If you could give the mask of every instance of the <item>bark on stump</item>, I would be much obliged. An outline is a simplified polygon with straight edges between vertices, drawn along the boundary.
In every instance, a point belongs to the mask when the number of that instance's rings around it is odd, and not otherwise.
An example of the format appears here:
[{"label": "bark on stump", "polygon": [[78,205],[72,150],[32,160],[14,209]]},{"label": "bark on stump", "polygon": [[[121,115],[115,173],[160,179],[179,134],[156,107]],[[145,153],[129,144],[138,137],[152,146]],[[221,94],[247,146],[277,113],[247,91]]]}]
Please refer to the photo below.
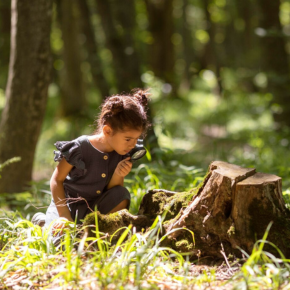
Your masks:
[{"label": "bark on stump", "polygon": [[[208,257],[209,259],[222,258],[224,254],[229,255],[231,254],[238,257],[242,255],[241,249],[250,254],[256,241],[262,238],[269,223],[273,222],[267,240],[273,242],[283,253],[286,257],[290,257],[290,216],[283,200],[281,189],[281,178],[270,174],[256,173],[256,169],[243,168],[239,166],[220,161],[214,161],[209,167],[208,172],[200,186],[188,192],[176,193],[164,190],[151,190],[144,196],[137,216],[131,215],[125,210],[116,214],[118,222],[113,223],[115,227],[107,226],[103,221],[106,216],[99,216],[100,230],[111,234],[119,227],[131,224],[138,229],[145,228],[151,225],[155,218],[167,211],[164,227],[169,234],[166,241],[167,245],[181,252],[190,252],[194,258]],[[277,254],[274,248],[269,246],[267,250]],[[93,220],[87,220],[86,224],[94,224]],[[189,230],[194,233],[194,243]]]}]

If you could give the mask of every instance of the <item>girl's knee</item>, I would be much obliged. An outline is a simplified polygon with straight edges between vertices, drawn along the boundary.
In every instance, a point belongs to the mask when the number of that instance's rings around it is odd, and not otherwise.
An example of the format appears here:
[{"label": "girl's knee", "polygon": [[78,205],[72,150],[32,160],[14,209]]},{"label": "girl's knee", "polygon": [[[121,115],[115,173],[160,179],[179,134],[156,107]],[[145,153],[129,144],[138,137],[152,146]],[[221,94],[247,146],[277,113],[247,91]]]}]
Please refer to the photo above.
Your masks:
[{"label": "girl's knee", "polygon": [[129,205],[129,202],[131,202],[127,199],[125,199],[121,201],[117,206],[112,209],[109,213],[113,213],[124,209],[128,209]]},{"label": "girl's knee", "polygon": [[123,207],[123,209],[124,209],[128,208],[129,202],[130,201],[126,199],[124,200],[120,203]]}]

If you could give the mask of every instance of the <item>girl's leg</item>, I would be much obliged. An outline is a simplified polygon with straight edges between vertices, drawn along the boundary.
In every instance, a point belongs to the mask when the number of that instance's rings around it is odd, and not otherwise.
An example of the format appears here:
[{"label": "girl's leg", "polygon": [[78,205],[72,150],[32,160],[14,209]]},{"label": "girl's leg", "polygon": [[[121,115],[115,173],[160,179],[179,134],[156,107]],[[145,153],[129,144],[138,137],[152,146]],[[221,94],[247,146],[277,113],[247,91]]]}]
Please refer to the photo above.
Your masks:
[{"label": "girl's leg", "polygon": [[130,200],[124,200],[121,202],[108,213],[113,213],[119,211],[123,209],[126,209],[128,207],[129,201]]},{"label": "girl's leg", "polygon": [[[97,206],[97,210],[101,212],[99,213],[106,214],[111,213],[124,209],[129,209],[130,203],[130,194],[126,188],[121,186],[116,186],[101,194],[99,199],[98,199],[92,204],[89,206],[94,210],[96,205]],[[87,214],[89,213],[88,211]]]}]

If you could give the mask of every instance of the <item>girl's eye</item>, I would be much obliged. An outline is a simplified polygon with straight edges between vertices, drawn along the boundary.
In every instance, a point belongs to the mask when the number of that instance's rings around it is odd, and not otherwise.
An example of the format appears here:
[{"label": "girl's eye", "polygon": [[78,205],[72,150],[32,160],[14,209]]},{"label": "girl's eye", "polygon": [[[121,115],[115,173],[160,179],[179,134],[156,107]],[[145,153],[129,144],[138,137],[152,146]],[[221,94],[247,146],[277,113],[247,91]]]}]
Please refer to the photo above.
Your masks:
[{"label": "girl's eye", "polygon": [[131,140],[130,139],[126,139],[127,142]]}]

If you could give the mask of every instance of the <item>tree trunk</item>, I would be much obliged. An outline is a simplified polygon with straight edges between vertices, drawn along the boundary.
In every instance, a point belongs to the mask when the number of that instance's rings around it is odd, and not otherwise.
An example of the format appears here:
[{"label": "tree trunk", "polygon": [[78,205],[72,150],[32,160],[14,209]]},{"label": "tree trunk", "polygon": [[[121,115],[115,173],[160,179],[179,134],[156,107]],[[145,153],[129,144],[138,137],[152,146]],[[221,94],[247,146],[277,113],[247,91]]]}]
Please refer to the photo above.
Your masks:
[{"label": "tree trunk", "polygon": [[185,61],[185,66],[183,78],[182,83],[183,88],[184,86],[184,90],[188,91],[191,87],[191,78],[192,74],[191,69],[191,65],[193,62],[196,52],[193,47],[192,42],[193,44],[191,33],[191,29],[190,25],[188,21],[188,15],[189,1],[187,0],[182,0],[183,5],[182,8],[182,29],[181,29],[183,48],[183,57]]},{"label": "tree trunk", "polygon": [[[145,195],[141,203],[137,217],[129,221],[138,228],[147,227],[152,224],[155,218],[167,211],[164,227],[168,236],[165,244],[181,252],[190,252],[193,258],[205,258],[215,259],[224,258],[223,254],[238,257],[242,256],[242,250],[250,254],[257,240],[262,238],[269,224],[273,222],[267,239],[272,242],[283,252],[286,257],[290,258],[290,246],[289,242],[290,228],[290,219],[289,212],[284,203],[281,191],[281,178],[270,174],[256,173],[256,169],[249,169],[220,161],[215,161],[210,166],[208,172],[200,186],[188,192],[178,193],[162,190],[152,190]],[[267,251],[277,254],[275,249],[268,246]],[[194,240],[190,232],[194,233]],[[106,227],[101,228],[106,231]]]},{"label": "tree trunk", "polygon": [[87,1],[88,0],[78,0],[78,6],[80,10],[81,15],[82,31],[86,37],[86,41],[85,43],[88,55],[88,60],[90,64],[93,80],[97,88],[100,92],[100,94],[103,99],[109,95],[110,88],[108,83],[103,73],[103,65],[100,58],[99,53],[100,55],[98,44],[97,44],[91,20],[91,15]]},{"label": "tree trunk", "polygon": [[50,80],[51,65],[50,42],[50,33],[52,2],[51,0],[34,0],[28,1],[12,0],[11,48],[8,80],[6,92],[6,104],[2,116],[0,126],[0,163],[15,156],[21,156],[21,161],[10,165],[4,168],[0,182],[0,192],[21,192],[31,179],[34,155],[36,145],[39,135],[45,111],[47,99],[47,91]]},{"label": "tree trunk", "polygon": [[74,1],[66,0],[58,0],[58,5],[59,19],[62,32],[63,46],[63,52],[64,68],[61,77],[62,116],[73,116],[81,114],[85,106],[85,99],[83,77],[81,69],[81,56],[80,52],[78,18],[76,14],[76,6]]},{"label": "tree trunk", "polygon": [[126,68],[130,73],[131,77],[130,84],[131,88],[141,88],[142,86],[139,57],[135,40],[136,35],[135,31],[136,23],[136,17],[135,2],[131,0],[122,0],[124,1],[115,0],[113,5],[116,16],[116,20],[117,19],[122,28],[122,32],[121,37],[123,41],[124,50],[126,62]]},{"label": "tree trunk", "polygon": [[285,37],[283,33],[279,17],[280,9],[280,1],[264,0],[259,0],[258,3],[260,4],[261,14],[260,24],[266,34],[261,36],[262,50],[262,62],[268,78],[268,91],[273,94],[273,103],[276,103],[280,105],[280,109],[273,113],[274,119],[281,127],[284,125],[290,127],[290,104],[289,100],[290,96],[290,84],[289,67],[288,56],[285,49]]},{"label": "tree trunk", "polygon": [[172,41],[172,37],[174,32],[173,17],[173,0],[163,0],[157,1],[149,0],[145,0],[148,15],[149,23],[149,30],[151,33],[153,38],[153,42],[151,46],[151,63],[152,69],[156,76],[175,87],[174,83],[175,79],[174,72],[175,57],[174,48]]},{"label": "tree trunk", "polygon": [[214,69],[216,75],[218,87],[217,85],[218,92],[217,92],[220,96],[221,94],[223,89],[222,88],[222,84],[220,72],[221,67],[220,58],[217,51],[217,45],[215,41],[216,32],[216,28],[214,23],[212,22],[210,13],[208,9],[209,5],[209,0],[204,0],[200,3],[202,3],[204,11],[206,17],[207,27],[207,31],[209,36],[209,40],[205,47],[203,58],[204,68],[208,69],[210,66],[208,65],[212,65]]},{"label": "tree trunk", "polygon": [[5,87],[7,80],[9,62],[10,46],[10,37],[11,25],[10,21],[11,17],[11,1],[0,1],[0,49],[1,53],[0,64],[1,71],[0,72],[1,77],[0,78],[0,87]]},{"label": "tree trunk", "polygon": [[[236,14],[236,17],[232,17],[232,21],[236,21],[238,19],[243,22],[240,23],[243,27],[235,33],[238,34],[238,41],[236,41],[235,47],[237,48],[238,54],[236,54],[236,62],[237,68],[241,67],[249,70],[256,71],[260,66],[260,61],[257,57],[257,52],[261,51],[260,42],[257,36],[254,32],[257,25],[258,17],[259,13],[256,1],[247,0],[243,1],[235,0],[234,2]],[[238,85],[243,87],[249,92],[256,92],[257,88],[253,82],[253,76],[249,73],[246,77],[245,74],[242,78],[242,82]],[[232,35],[226,35],[226,39],[232,37]],[[230,51],[227,47],[226,55]]]},{"label": "tree trunk", "polygon": [[243,1],[235,0],[234,4],[236,8],[237,13],[237,17],[243,20],[244,24],[244,28],[241,30],[239,39],[240,41],[239,45],[240,47],[242,59],[239,61],[239,65],[250,67],[255,67],[253,63],[257,59],[252,57],[254,47],[259,47],[257,42],[255,42],[256,38],[253,32],[255,28],[253,23],[258,14],[257,8],[255,4],[251,0],[247,0]]},{"label": "tree trunk", "polygon": [[[121,1],[110,1],[96,0],[98,12],[101,18],[102,25],[105,35],[107,48],[111,51],[113,58],[113,64],[115,75],[116,86],[119,92],[129,92],[135,87],[141,86],[139,64],[136,54],[136,49],[134,45],[132,35],[128,37],[128,33],[132,33],[133,26],[131,24],[135,22],[134,18],[135,12],[127,13],[133,10],[134,12],[134,5],[132,4],[132,0]],[[126,14],[121,16],[128,18],[126,20],[122,20],[122,22],[118,22],[119,18],[115,12],[115,9],[120,9]],[[121,29],[117,29],[117,23]],[[121,9],[119,5],[122,5]]]}]

